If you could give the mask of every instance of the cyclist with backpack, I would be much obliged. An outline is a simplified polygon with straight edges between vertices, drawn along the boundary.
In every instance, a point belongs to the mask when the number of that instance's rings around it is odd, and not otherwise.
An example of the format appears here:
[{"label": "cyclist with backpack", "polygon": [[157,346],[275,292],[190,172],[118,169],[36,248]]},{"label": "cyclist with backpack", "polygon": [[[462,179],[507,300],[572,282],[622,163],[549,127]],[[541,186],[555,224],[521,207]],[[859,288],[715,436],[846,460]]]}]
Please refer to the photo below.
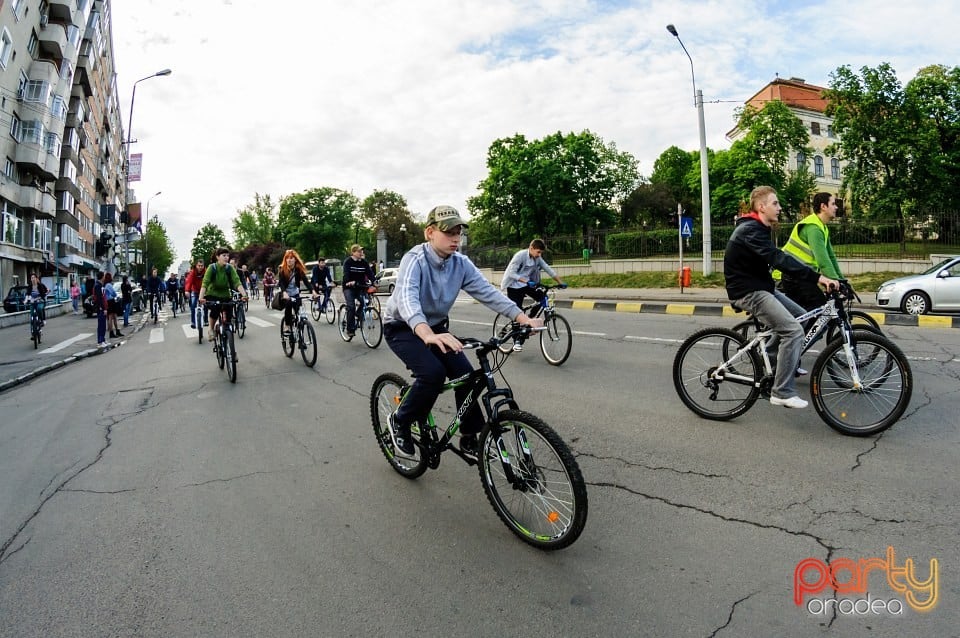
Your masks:
[{"label": "cyclist with backpack", "polygon": [[[245,298],[247,294],[236,268],[229,263],[230,250],[225,247],[218,247],[215,252],[215,262],[205,271],[199,294],[199,303],[205,304],[208,299],[212,301],[232,301],[231,291],[236,290]],[[226,306],[226,317],[228,321],[232,320],[232,306]],[[213,342],[215,336],[211,325],[208,331],[208,340]]]}]

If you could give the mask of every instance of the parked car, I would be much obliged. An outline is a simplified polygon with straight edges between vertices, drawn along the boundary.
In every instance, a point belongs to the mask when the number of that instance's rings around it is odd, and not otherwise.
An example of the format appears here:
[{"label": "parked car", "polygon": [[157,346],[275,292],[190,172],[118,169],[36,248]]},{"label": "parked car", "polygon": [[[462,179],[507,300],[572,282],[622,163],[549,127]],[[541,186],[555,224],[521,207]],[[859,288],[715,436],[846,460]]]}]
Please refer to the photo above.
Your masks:
[{"label": "parked car", "polygon": [[935,312],[960,311],[960,256],[954,256],[944,260],[921,274],[902,277],[885,282],[877,290],[877,302],[880,307],[894,309],[908,314],[917,315]]},{"label": "parked car", "polygon": [[384,292],[392,294],[395,288],[398,274],[398,268],[385,268],[377,275],[376,279],[377,293]]},{"label": "parked car", "polygon": [[23,302],[29,288],[27,285],[18,285],[10,287],[3,301],[3,307],[6,312],[16,312],[25,310],[26,306]]}]

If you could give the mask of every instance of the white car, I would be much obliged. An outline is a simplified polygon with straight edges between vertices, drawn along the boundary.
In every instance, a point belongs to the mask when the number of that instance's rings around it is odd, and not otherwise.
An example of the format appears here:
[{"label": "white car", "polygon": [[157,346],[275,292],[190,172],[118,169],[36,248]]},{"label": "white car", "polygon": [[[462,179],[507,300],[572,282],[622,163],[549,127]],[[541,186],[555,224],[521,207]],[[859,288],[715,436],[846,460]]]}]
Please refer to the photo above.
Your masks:
[{"label": "white car", "polygon": [[937,312],[960,311],[960,256],[953,256],[939,263],[923,273],[894,279],[883,283],[877,290],[877,303],[880,307],[893,309],[914,315],[925,314],[932,311]]},{"label": "white car", "polygon": [[376,280],[377,292],[385,292],[392,294],[395,288],[398,272],[398,268],[384,268],[377,276]]}]

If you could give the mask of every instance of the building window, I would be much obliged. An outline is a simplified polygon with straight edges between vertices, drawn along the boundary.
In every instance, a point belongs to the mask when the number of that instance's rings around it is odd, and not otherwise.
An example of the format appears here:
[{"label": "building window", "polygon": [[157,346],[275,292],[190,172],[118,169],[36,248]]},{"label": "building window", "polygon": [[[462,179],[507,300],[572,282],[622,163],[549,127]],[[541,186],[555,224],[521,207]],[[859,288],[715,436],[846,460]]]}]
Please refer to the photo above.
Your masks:
[{"label": "building window", "polygon": [[820,123],[818,122],[811,122],[811,134],[819,136],[821,134],[820,129]]},{"label": "building window", "polygon": [[45,141],[46,133],[41,122],[36,120],[22,122],[21,129],[21,137],[18,141],[25,143],[32,143],[38,145],[43,145]]},{"label": "building window", "polygon": [[798,152],[796,156],[797,169],[803,169],[806,165],[806,160],[804,152]]},{"label": "building window", "polygon": [[11,7],[14,14],[18,21],[21,19],[21,8],[25,5],[25,0],[12,0]]},{"label": "building window", "polygon": [[13,46],[12,37],[7,29],[4,27],[0,36],[0,68],[6,68],[13,51]]},{"label": "building window", "polygon": [[24,86],[24,94],[23,99],[28,102],[34,102],[41,103],[45,105],[49,105],[51,96],[50,84],[46,81],[34,80],[29,80]]},{"label": "building window", "polygon": [[835,136],[834,129],[833,131],[832,125],[828,125],[827,128],[827,137],[830,138],[834,138]]},{"label": "building window", "polygon": [[32,58],[36,58],[39,44],[39,40],[37,35],[35,32],[31,32],[27,47],[28,52]]},{"label": "building window", "polygon": [[44,141],[44,147],[48,154],[52,154],[58,157],[61,155],[62,145],[60,136],[55,133],[46,133]]},{"label": "building window", "polygon": [[72,215],[75,215],[75,199],[69,191],[60,191],[59,194],[57,205],[58,210],[63,210],[68,212]]},{"label": "building window", "polygon": [[62,121],[66,120],[67,106],[66,101],[61,96],[55,95],[52,102],[51,111],[53,115]]},{"label": "building window", "polygon": [[815,176],[819,178],[824,177],[824,165],[823,158],[818,155],[814,157],[814,168]]},{"label": "building window", "polygon": [[13,244],[23,245],[23,221],[19,216],[15,208],[9,202],[3,201],[3,241]]},{"label": "building window", "polygon": [[8,178],[12,180],[16,180],[17,178],[16,166],[13,160],[8,157],[6,160],[4,171],[4,175]]},{"label": "building window", "polygon": [[831,158],[831,175],[832,179],[836,180],[840,180],[840,166],[838,158]]},{"label": "building window", "polygon": [[16,114],[12,114],[11,119],[11,125],[9,130],[11,137],[17,141],[18,143],[21,142],[23,133],[22,126],[22,122]]}]

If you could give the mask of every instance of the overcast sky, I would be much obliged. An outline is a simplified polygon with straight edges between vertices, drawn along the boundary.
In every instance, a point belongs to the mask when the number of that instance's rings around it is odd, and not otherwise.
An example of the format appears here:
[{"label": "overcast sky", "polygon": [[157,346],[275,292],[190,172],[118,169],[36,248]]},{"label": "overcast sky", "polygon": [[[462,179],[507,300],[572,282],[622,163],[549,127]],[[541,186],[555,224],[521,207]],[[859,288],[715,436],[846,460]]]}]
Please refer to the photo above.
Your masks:
[{"label": "overcast sky", "polygon": [[430,208],[443,202],[466,212],[466,202],[485,175],[486,151],[493,140],[520,133],[534,140],[552,133],[589,130],[639,159],[641,174],[649,175],[656,156],[673,144],[692,151],[700,147],[689,60],[665,26],[673,22],[693,59],[697,85],[704,92],[707,142],[712,149],[727,148],[734,109],[777,75],[826,86],[838,65],[860,68],[890,62],[904,82],[928,64],[958,65],[957,0],[856,0],[803,2],[634,0],[272,0],[115,0],[112,4],[115,59],[123,121],[128,121],[132,83],[167,67],[174,72],[139,83],[134,107],[132,152],[143,154],[143,179],[135,188],[139,200],[150,204],[173,239],[179,260],[188,257],[196,231],[207,222],[218,224],[232,241],[231,219],[260,192],[275,199],[323,185],[351,191],[361,200],[377,188],[403,194],[415,216],[422,219]]}]

